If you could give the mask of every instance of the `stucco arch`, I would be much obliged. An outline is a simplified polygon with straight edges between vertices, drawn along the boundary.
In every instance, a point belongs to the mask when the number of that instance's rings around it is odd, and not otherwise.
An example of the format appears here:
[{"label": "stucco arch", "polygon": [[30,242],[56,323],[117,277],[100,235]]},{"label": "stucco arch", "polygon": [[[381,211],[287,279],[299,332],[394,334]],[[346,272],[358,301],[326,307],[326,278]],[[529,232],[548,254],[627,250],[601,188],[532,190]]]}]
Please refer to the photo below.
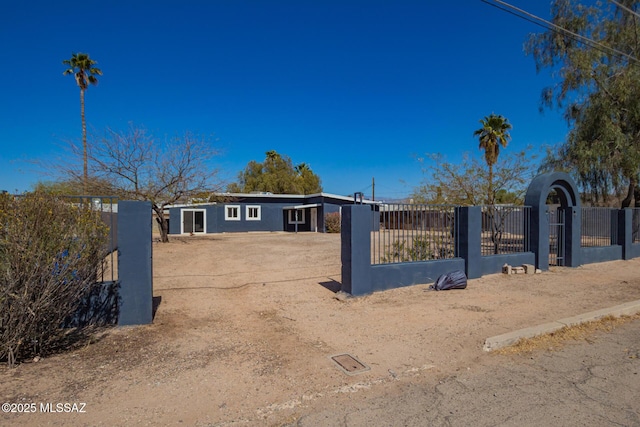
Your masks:
[{"label": "stucco arch", "polygon": [[550,191],[555,190],[560,199],[561,206],[565,211],[565,234],[563,243],[565,248],[565,266],[574,267],[580,265],[580,238],[581,210],[579,192],[575,183],[568,173],[560,172],[551,172],[536,176],[529,186],[525,198],[525,205],[531,206],[530,241],[530,248],[535,253],[536,267],[542,270],[548,270],[549,248],[549,207],[545,204]]}]

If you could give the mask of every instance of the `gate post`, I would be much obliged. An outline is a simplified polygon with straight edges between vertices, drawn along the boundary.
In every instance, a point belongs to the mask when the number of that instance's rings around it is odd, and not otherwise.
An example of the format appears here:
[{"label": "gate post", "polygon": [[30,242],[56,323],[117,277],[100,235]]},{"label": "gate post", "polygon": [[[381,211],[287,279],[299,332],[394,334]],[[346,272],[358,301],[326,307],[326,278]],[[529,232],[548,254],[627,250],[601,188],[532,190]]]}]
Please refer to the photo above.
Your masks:
[{"label": "gate post", "polygon": [[633,258],[632,251],[633,236],[632,233],[632,225],[633,209],[629,208],[625,208],[613,212],[617,217],[617,231],[613,231],[617,233],[617,243],[622,247],[622,260],[628,260]]},{"label": "gate post", "polygon": [[581,252],[581,215],[582,209],[579,207],[574,206],[565,208],[565,231],[567,238],[566,237],[565,258],[565,266],[570,267],[576,267],[580,266],[582,261]]},{"label": "gate post", "polygon": [[119,303],[118,326],[147,324],[152,323],[153,317],[152,248],[152,238],[151,203],[139,201],[119,201],[118,206],[118,275],[120,284],[119,291]]},{"label": "gate post", "polygon": [[366,205],[346,205],[342,207],[341,228],[341,270],[342,285],[341,290],[352,295],[364,295],[373,292],[373,288],[371,280],[371,244],[372,212],[370,207]]},{"label": "gate post", "polygon": [[482,277],[481,245],[482,221],[482,214],[481,207],[476,206],[472,207],[455,207],[455,214],[456,229],[455,238],[456,257],[464,258],[465,263],[465,273],[469,279]]},{"label": "gate post", "polygon": [[535,267],[544,271],[549,269],[549,245],[550,241],[549,236],[549,218],[550,212],[548,206],[545,205],[541,206],[535,204],[531,205],[529,234],[529,240],[530,250],[535,254]]}]

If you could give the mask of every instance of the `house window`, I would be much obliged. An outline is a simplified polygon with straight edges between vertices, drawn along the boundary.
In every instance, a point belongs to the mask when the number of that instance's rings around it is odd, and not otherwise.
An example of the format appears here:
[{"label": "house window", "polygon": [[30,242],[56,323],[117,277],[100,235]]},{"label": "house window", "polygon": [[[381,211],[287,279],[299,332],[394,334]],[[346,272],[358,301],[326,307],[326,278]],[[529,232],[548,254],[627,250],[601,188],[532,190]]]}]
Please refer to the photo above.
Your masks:
[{"label": "house window", "polygon": [[181,211],[182,217],[182,228],[181,232],[190,234],[197,233],[206,233],[206,211],[199,209],[184,209]]},{"label": "house window", "polygon": [[261,219],[261,206],[246,206],[246,220],[249,221],[260,221]]},{"label": "house window", "polygon": [[304,224],[305,222],[305,211],[303,210],[291,209],[288,214],[288,220],[289,224]]},{"label": "house window", "polygon": [[225,208],[225,220],[230,221],[240,221],[240,206],[238,205],[226,205]]}]

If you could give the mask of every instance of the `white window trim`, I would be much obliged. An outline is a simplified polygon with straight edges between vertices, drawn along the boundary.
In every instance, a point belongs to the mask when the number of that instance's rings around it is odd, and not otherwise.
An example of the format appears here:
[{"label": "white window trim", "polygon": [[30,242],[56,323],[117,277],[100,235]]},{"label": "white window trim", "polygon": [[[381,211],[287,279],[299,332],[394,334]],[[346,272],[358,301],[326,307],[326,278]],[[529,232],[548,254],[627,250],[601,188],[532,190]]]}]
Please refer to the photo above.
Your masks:
[{"label": "white window trim", "polygon": [[199,212],[203,212],[203,231],[201,232],[193,232],[195,235],[195,233],[202,234],[206,234],[207,226],[207,213],[206,209],[182,209],[180,210],[181,216],[180,224],[181,228],[181,234],[185,234],[184,227],[184,212],[187,211],[194,212],[198,211]]},{"label": "white window trim", "polygon": [[[224,208],[225,221],[240,221],[241,219],[241,206],[239,205],[225,205]],[[237,213],[237,217],[233,217],[229,216],[229,208],[235,208]]]},{"label": "white window trim", "polygon": [[[261,206],[259,205],[246,205],[245,210],[245,219],[248,221],[260,221],[261,219]],[[257,217],[251,217],[250,214],[250,210],[252,209],[257,209]]]},{"label": "white window trim", "polygon": [[302,212],[302,217],[301,221],[295,221],[292,213],[296,210],[294,209],[290,209],[288,215],[288,223],[291,224],[305,224],[306,222],[305,210],[303,209],[299,209],[298,211]]}]

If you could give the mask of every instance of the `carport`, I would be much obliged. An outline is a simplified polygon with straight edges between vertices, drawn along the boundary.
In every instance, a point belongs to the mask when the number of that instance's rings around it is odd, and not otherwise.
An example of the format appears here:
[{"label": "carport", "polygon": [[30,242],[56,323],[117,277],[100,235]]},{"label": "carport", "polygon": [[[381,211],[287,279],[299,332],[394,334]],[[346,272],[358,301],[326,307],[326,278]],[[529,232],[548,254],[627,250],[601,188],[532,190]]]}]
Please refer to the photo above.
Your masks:
[{"label": "carport", "polygon": [[283,211],[285,212],[285,219],[286,223],[295,225],[294,226],[296,234],[298,231],[299,224],[306,224],[306,214],[308,211],[309,223],[309,231],[316,232],[318,231],[318,215],[322,213],[322,209],[318,210],[319,207],[323,207],[321,203],[315,203],[311,204],[307,204],[283,207]]}]

